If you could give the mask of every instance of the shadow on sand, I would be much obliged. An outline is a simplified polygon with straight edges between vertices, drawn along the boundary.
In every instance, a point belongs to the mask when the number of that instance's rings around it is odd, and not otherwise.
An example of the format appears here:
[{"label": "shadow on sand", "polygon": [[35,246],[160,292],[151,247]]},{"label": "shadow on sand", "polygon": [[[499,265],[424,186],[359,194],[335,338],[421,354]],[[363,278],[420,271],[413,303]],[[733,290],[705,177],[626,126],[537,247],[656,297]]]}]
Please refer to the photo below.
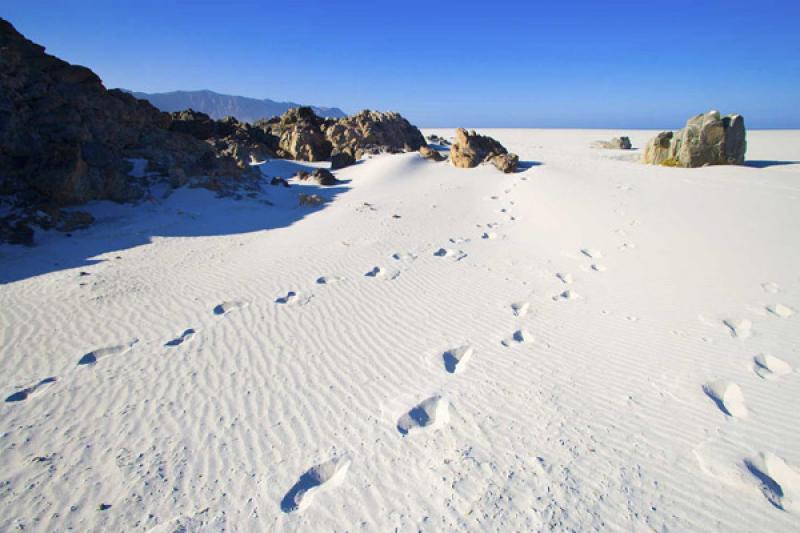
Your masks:
[{"label": "shadow on sand", "polygon": [[517,173],[524,172],[534,167],[541,166],[543,163],[536,161],[525,161],[519,160],[517,168]]},{"label": "shadow on sand", "polygon": [[[53,231],[36,231],[34,247],[0,244],[0,284],[10,283],[57,271],[90,266],[103,262],[122,260],[119,251],[151,243],[154,238],[167,237],[236,236],[240,234],[286,227],[324,208],[332,200],[349,189],[346,180],[335,186],[322,187],[312,183],[294,181],[289,188],[269,185],[269,178],[277,176],[288,178],[300,170],[310,171],[319,167],[327,168],[329,163],[307,164],[293,161],[273,160],[261,166],[265,178],[260,192],[238,199],[217,197],[210,190],[183,188],[172,191],[166,189],[155,194],[153,200],[134,204],[115,204],[111,202],[93,202],[79,208],[91,213],[97,221],[89,228],[69,235]],[[300,193],[320,195],[326,202],[315,206],[300,206],[298,197]],[[84,277],[92,272],[75,274]]]},{"label": "shadow on sand", "polygon": [[800,164],[800,161],[786,161],[764,160],[745,160],[744,166],[755,168],[765,168],[775,166],[782,166],[787,165]]}]

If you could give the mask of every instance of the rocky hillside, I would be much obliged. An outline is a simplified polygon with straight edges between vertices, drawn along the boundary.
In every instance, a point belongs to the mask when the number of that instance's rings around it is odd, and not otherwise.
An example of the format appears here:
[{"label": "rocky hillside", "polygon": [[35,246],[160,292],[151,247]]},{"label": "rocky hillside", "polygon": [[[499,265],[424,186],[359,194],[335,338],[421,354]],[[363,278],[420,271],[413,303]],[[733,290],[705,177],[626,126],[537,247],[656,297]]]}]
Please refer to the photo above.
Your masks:
[{"label": "rocky hillside", "polygon": [[[220,119],[228,116],[232,116],[243,122],[253,122],[259,119],[266,119],[284,114],[290,109],[301,107],[301,104],[290,102],[281,102],[268,99],[260,99],[222,94],[207,90],[179,91],[160,93],[131,92],[135,97],[147,100],[160,110],[168,112],[176,112],[190,108],[208,115],[213,119]],[[307,106],[313,110],[316,115],[326,118],[341,118],[347,116],[342,110],[336,107]]]}]

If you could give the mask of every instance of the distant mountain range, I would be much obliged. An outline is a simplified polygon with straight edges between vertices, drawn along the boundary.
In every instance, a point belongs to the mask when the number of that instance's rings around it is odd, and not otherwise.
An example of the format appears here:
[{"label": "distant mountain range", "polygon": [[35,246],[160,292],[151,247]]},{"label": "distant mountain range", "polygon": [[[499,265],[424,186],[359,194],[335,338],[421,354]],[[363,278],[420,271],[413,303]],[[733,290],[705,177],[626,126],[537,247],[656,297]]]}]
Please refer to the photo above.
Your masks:
[{"label": "distant mountain range", "polygon": [[[147,100],[162,111],[170,112],[184,110],[188,108],[208,114],[212,119],[219,119],[228,116],[233,116],[241,121],[248,122],[280,115],[292,108],[300,107],[302,104],[291,102],[279,102],[268,99],[260,99],[238,96],[221,94],[208,90],[186,91],[177,91],[162,93],[145,93],[125,90],[138,98]],[[323,117],[340,118],[347,115],[341,109],[334,107],[328,107],[310,106],[316,114]]]}]

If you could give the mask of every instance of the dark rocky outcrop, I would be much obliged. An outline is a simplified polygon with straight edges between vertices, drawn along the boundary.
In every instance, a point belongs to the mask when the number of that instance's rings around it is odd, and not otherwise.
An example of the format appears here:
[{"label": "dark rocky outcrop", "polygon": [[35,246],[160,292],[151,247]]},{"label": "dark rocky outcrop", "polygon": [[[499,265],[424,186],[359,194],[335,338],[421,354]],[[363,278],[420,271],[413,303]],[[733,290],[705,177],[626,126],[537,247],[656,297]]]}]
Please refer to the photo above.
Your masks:
[{"label": "dark rocky outcrop", "polygon": [[422,158],[436,162],[444,161],[446,158],[439,152],[428,146],[424,146],[419,148],[419,152]]},{"label": "dark rocky outcrop", "polygon": [[275,157],[275,153],[278,148],[278,138],[266,132],[262,129],[240,121],[232,117],[226,117],[220,120],[212,120],[208,115],[189,109],[188,110],[172,113],[171,118],[170,130],[187,134],[211,144],[217,156],[233,158],[239,168],[245,169],[253,162],[265,160],[270,157]]},{"label": "dark rocky outcrop", "polygon": [[[240,179],[243,173],[236,150],[219,150],[188,132],[173,129],[171,116],[122,91],[106,89],[97,75],[85,67],[70,64],[46,53],[44,48],[26,39],[6,20],[0,19],[0,192],[15,209],[32,212],[43,207],[53,209],[94,200],[131,201],[141,198],[150,180],[163,179],[176,186],[186,184],[193,175],[220,180]],[[130,159],[147,160],[147,174],[135,177],[130,175],[133,166]]]},{"label": "dark rocky outcrop", "polygon": [[339,152],[331,155],[331,170],[336,170],[347,167],[353,165],[356,161],[355,157],[351,154],[347,152]]},{"label": "dark rocky outcrop", "polygon": [[736,114],[723,116],[717,111],[711,111],[689,118],[685,127],[677,132],[661,132],[646,145],[642,159],[644,163],[669,166],[692,168],[713,165],[743,164],[745,159],[746,145],[746,133],[743,116]]},{"label": "dark rocky outcrop", "polygon": [[625,136],[615,137],[608,141],[597,141],[593,143],[593,147],[597,148],[608,149],[619,149],[628,150],[632,149],[632,145],[629,137]]},{"label": "dark rocky outcrop", "polygon": [[[492,162],[496,167],[504,172],[515,172],[518,162],[518,156],[511,154],[497,141],[490,137],[477,134],[474,130],[470,132],[459,127],[456,131],[456,137],[450,151],[450,158],[453,165],[462,168],[471,168],[485,162]],[[498,156],[505,156],[498,159],[495,164],[494,160]]]}]

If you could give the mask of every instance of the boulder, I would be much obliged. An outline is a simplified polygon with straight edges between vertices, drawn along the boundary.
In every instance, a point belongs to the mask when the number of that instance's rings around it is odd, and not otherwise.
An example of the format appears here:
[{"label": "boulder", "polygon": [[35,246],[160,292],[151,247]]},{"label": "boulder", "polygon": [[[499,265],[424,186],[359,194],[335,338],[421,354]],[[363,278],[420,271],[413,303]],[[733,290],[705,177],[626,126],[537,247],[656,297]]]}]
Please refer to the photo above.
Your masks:
[{"label": "boulder", "polygon": [[336,170],[347,167],[353,165],[356,161],[354,157],[350,153],[346,152],[337,152],[331,156],[331,170]]},{"label": "boulder", "polygon": [[490,159],[491,163],[499,170],[505,173],[512,173],[516,171],[519,163],[519,158],[516,154],[510,153],[496,155]]},{"label": "boulder", "polygon": [[608,149],[619,149],[628,150],[632,149],[632,145],[630,139],[626,135],[621,137],[615,137],[608,141],[597,141],[593,143],[593,147],[597,148]]},{"label": "boulder", "polygon": [[273,177],[270,182],[270,185],[275,186],[282,186],[286,188],[290,187],[290,185],[287,180],[281,177]]},{"label": "boulder", "polygon": [[[471,168],[485,162],[493,162],[496,167],[506,172],[511,172],[515,170],[518,162],[518,157],[514,154],[508,154],[507,150],[497,141],[490,137],[477,134],[474,130],[470,132],[459,127],[456,131],[456,137],[450,151],[450,158],[453,165],[462,168]],[[497,156],[503,156],[507,156],[494,163],[493,159]],[[513,168],[511,171],[505,169]]]},{"label": "boulder", "polygon": [[642,159],[644,163],[680,167],[693,168],[711,165],[743,164],[745,159],[746,145],[746,133],[743,116],[736,114],[723,116],[717,111],[711,111],[689,118],[685,127],[677,132],[662,132],[649,141],[644,151]]},{"label": "boulder", "polygon": [[380,112],[365,110],[359,113],[327,123],[325,127],[325,135],[332,145],[335,152],[348,153],[357,159],[361,159],[364,155],[382,152],[396,153],[407,151],[415,151],[427,144],[420,131],[399,114],[394,112]]},{"label": "boulder", "polygon": [[431,160],[437,162],[444,161],[446,158],[438,151],[433,149],[428,146],[423,146],[419,148],[419,152],[422,157],[427,160]]}]

